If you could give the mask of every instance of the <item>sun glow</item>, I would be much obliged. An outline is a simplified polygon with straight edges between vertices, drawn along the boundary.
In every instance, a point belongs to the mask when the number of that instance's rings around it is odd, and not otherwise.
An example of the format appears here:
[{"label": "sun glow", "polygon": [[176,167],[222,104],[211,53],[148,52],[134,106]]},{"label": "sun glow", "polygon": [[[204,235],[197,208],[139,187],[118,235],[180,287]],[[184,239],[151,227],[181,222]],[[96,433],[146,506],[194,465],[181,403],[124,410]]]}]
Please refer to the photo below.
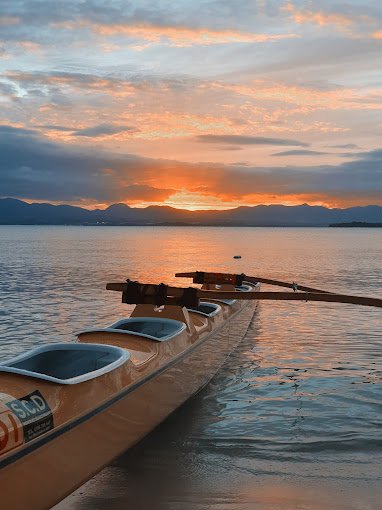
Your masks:
[{"label": "sun glow", "polygon": [[[243,206],[252,207],[259,205],[279,205],[296,206],[306,202],[312,205],[316,205],[328,207],[339,205],[337,204],[331,204],[330,200],[327,200],[323,197],[291,196],[259,195],[248,196],[243,200],[224,199],[217,197],[188,192],[187,190],[183,190],[171,195],[167,200],[160,204],[171,207],[193,211],[202,210],[225,210],[232,209]],[[146,206],[142,204],[139,206],[143,207]]]},{"label": "sun glow", "polygon": [[184,209],[192,211],[201,210],[221,210],[235,208],[239,204],[223,201],[217,197],[207,196],[186,191],[188,190],[184,190],[176,193],[167,199],[163,204],[164,205],[180,209]]}]

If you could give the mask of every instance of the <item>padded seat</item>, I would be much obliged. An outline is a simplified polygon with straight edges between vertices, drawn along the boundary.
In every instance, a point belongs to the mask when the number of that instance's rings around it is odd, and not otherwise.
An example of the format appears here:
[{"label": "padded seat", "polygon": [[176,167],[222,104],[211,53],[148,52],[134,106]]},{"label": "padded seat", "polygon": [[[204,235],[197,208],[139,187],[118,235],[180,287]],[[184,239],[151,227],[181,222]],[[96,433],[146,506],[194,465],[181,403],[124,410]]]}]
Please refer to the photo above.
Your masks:
[{"label": "padded seat", "polygon": [[191,312],[200,314],[204,316],[211,317],[215,316],[221,309],[220,305],[213,303],[205,301],[200,301],[200,303],[198,307],[191,307],[186,309]]},{"label": "padded seat", "polygon": [[92,333],[97,332],[126,334],[148,338],[160,342],[170,340],[186,329],[186,323],[172,319],[151,317],[133,317],[120,320],[106,328],[100,329],[90,329],[79,333]]},{"label": "padded seat", "polygon": [[6,372],[45,380],[61,384],[75,384],[95,378],[113,370],[124,363],[131,357],[127,350],[113,346],[97,344],[84,344],[54,343],[33,349],[6,362],[0,363],[0,372]]},{"label": "padded seat", "polygon": [[164,318],[140,317],[123,319],[113,324],[107,329],[119,330],[124,332],[149,338],[159,341],[165,341],[170,339],[177,335],[186,329],[185,323],[176,320]]}]

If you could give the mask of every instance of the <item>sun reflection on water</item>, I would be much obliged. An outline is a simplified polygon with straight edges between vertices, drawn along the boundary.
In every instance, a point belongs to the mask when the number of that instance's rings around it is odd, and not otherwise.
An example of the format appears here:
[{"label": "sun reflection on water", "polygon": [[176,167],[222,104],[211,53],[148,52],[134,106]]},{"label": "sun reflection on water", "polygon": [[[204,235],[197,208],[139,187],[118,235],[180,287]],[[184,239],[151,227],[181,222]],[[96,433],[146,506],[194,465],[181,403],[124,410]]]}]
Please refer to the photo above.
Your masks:
[{"label": "sun reflection on water", "polygon": [[[165,509],[242,510],[333,509],[344,510],[377,509],[381,490],[381,431],[382,327],[379,310],[318,303],[263,303],[259,306],[246,338],[210,384],[142,442],[59,506],[60,510],[142,508]],[[174,278],[175,272],[199,269],[256,274],[348,293],[382,297],[380,265],[382,247],[377,233],[367,230],[340,231],[329,229],[168,228],[0,227],[0,324],[3,359],[34,345],[55,341],[71,341],[75,332],[87,327],[108,324],[126,314],[129,310],[119,302],[120,296],[105,291],[105,282],[129,278],[189,286],[190,281]],[[241,260],[233,260],[233,254],[243,255]]]}]

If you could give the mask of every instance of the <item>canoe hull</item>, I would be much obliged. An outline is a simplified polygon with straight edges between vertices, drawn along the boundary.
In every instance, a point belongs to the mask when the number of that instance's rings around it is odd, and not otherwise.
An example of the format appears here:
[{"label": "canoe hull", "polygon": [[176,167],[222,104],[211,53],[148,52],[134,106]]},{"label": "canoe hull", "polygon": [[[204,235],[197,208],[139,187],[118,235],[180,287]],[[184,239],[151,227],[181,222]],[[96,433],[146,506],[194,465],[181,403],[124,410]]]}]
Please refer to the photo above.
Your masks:
[{"label": "canoe hull", "polygon": [[145,377],[87,414],[58,428],[55,433],[30,443],[28,455],[13,455],[13,461],[2,467],[0,477],[1,499],[3,507],[15,510],[38,510],[49,509],[94,475],[107,464],[137,442],[166,418],[172,412],[209,382],[229,354],[243,338],[253,315],[254,309],[252,303],[242,308],[219,328],[176,357],[160,369]]}]

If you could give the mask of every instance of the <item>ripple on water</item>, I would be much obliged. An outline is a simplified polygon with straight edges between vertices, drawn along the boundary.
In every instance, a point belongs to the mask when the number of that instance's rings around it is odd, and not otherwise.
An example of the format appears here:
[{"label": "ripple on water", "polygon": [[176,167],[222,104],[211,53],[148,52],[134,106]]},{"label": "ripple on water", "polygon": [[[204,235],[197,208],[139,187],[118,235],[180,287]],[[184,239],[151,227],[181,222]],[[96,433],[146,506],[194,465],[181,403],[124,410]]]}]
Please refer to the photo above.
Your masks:
[{"label": "ripple on water", "polygon": [[[142,442],[99,475],[63,506],[69,509],[121,509],[141,503],[141,508],[166,509],[305,509],[378,510],[381,493],[381,442],[382,322],[379,310],[312,303],[264,303],[259,306],[245,339],[210,384]],[[381,275],[382,245],[377,232],[328,229],[221,229],[148,228],[0,227],[0,318],[1,358],[5,359],[34,345],[55,341],[72,341],[75,332],[90,326],[103,326],[128,313],[129,309],[119,303],[119,297],[104,290],[105,282],[129,277],[189,285],[187,280],[175,280],[175,271],[202,269],[244,272],[362,295],[382,295]],[[240,261],[232,261],[232,246],[243,255]]]}]

